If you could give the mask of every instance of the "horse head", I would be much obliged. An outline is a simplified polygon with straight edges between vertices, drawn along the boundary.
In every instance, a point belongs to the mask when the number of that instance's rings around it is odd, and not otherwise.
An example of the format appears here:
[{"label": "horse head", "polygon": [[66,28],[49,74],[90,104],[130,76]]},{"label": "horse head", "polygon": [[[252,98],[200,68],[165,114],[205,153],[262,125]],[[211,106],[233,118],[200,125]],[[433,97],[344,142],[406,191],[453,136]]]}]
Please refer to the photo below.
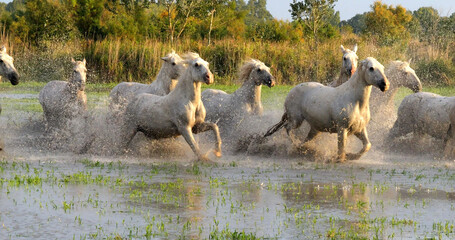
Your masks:
[{"label": "horse head", "polygon": [[185,65],[183,59],[173,50],[172,52],[161,58],[164,62],[163,66],[166,70],[168,76],[172,79],[178,79],[180,75],[185,69]]},{"label": "horse head", "polygon": [[422,85],[420,80],[413,69],[410,66],[411,59],[407,62],[403,62],[401,69],[401,77],[402,81],[400,81],[401,86],[407,87],[416,93],[421,91],[422,89]]},{"label": "horse head", "polygon": [[86,82],[86,73],[87,71],[86,66],[86,62],[85,57],[83,61],[76,61],[73,59],[71,59],[74,66],[73,67],[73,71],[70,82],[75,88],[77,90],[79,90],[84,91]]},{"label": "horse head", "polygon": [[375,59],[371,57],[369,57],[360,62],[360,68],[359,68],[362,72],[365,81],[368,85],[372,85],[377,87],[383,92],[387,91],[389,88],[390,84],[384,72],[384,66],[381,64]]},{"label": "horse head", "polygon": [[275,80],[273,76],[270,72],[270,68],[266,66],[263,62],[260,61],[255,59],[251,59],[244,64],[240,70],[240,79],[244,79],[246,81],[250,81],[248,80],[254,81],[255,86],[259,86],[263,84],[271,88],[275,85]]},{"label": "horse head", "polygon": [[12,85],[17,85],[19,82],[19,75],[13,64],[13,58],[9,55],[7,54],[6,47],[2,46],[0,50],[0,76],[7,77],[5,78],[9,79]]},{"label": "horse head", "polygon": [[204,60],[196,53],[194,53],[190,52],[190,53],[185,54],[184,58],[185,60],[184,61],[187,66],[187,70],[186,70],[190,75],[193,82],[203,82],[207,84],[211,84],[214,82],[214,78],[212,73],[209,68],[209,63]]},{"label": "horse head", "polygon": [[352,50],[345,48],[342,44],[340,47],[343,54],[343,60],[342,69],[346,75],[347,74],[350,77],[354,74],[357,69],[358,57],[356,53],[358,48],[356,44]]}]

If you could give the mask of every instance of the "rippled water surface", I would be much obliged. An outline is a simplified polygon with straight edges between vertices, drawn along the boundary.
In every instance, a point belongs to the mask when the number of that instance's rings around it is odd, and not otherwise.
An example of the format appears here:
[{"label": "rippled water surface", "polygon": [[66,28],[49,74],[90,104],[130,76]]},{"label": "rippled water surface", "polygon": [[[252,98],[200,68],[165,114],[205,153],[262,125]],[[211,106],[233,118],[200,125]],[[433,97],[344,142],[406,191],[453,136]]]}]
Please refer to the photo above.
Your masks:
[{"label": "rippled water surface", "polygon": [[[336,164],[308,160],[305,155],[255,154],[226,154],[214,164],[196,162],[188,146],[178,141],[165,152],[142,150],[147,153],[118,155],[74,154],[67,150],[47,148],[48,142],[43,143],[44,128],[39,108],[33,113],[28,110],[38,104],[33,94],[15,97],[0,95],[3,106],[15,106],[16,110],[7,110],[0,116],[0,123],[6,150],[0,153],[0,239],[224,239],[322,239],[326,238],[345,239],[414,239],[418,238],[455,239],[455,165],[453,161],[436,159],[433,154],[405,155],[386,153],[375,148],[358,161]],[[183,153],[173,153],[173,148],[182,149]],[[104,102],[106,97],[99,97],[97,101]]]}]

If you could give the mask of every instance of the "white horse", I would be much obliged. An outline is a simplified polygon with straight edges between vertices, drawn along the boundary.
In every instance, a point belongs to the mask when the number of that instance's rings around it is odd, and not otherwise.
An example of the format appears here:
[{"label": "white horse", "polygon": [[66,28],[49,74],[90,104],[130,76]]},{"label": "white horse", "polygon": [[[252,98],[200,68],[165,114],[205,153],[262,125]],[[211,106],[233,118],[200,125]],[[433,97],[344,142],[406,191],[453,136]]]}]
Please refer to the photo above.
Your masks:
[{"label": "white horse", "polygon": [[453,106],[449,111],[449,122],[450,120],[449,128],[447,134],[446,143],[444,151],[444,157],[447,158],[455,158],[455,106]]},{"label": "white horse", "polygon": [[157,95],[163,96],[169,94],[175,87],[177,83],[177,79],[185,67],[182,58],[177,54],[173,51],[164,57],[160,58],[163,60],[163,64],[155,80],[150,84],[145,84],[133,82],[123,82],[114,87],[110,93],[110,106],[112,110],[122,112],[131,99],[135,96],[141,93],[151,93]]},{"label": "white horse", "polygon": [[216,140],[215,153],[217,157],[221,157],[221,140],[217,125],[213,123],[209,123],[204,121],[206,113],[204,106],[201,100],[201,87],[202,83],[213,84],[213,75],[210,70],[207,62],[200,58],[198,54],[194,53],[189,53],[184,56],[184,63],[188,66],[179,78],[178,83],[174,90],[165,96],[161,96],[145,93],[137,95],[128,105],[125,112],[124,141],[127,147],[137,132],[142,132],[148,137],[154,139],[168,138],[182,135],[198,158],[200,160],[209,160],[206,156],[201,153],[197,143],[193,137],[193,133],[198,133],[210,130],[214,132]]},{"label": "white horse", "polygon": [[358,48],[356,43],[352,51],[349,49],[345,49],[343,45],[340,46],[341,50],[343,54],[342,59],[342,66],[340,70],[340,74],[338,79],[333,81],[332,82],[328,84],[328,86],[335,87],[340,85],[349,80],[349,79],[355,72],[357,68],[358,62],[358,57],[356,53]]},{"label": "white horse", "polygon": [[[358,69],[355,73],[347,82],[336,88],[325,86],[319,83],[313,82],[302,83],[293,88],[288,95],[285,101],[285,112],[280,122],[268,130],[264,137],[269,136],[283,127],[285,127],[289,136],[291,130],[300,127],[304,120],[310,124],[311,128],[304,142],[310,141],[314,138],[321,132],[338,133],[338,160],[342,162],[346,159],[358,159],[371,148],[371,144],[368,138],[366,127],[370,119],[369,104],[369,99],[371,90],[371,86],[376,86],[383,92],[389,89],[389,83],[384,72],[384,68],[376,59],[369,57],[362,61]],[[363,148],[356,154],[346,154],[345,149],[347,135],[353,134],[363,142]]]},{"label": "white horse", "polygon": [[75,117],[83,115],[86,110],[87,100],[85,92],[86,78],[86,60],[80,61],[76,61],[72,58],[73,68],[73,72],[69,81],[52,81],[46,84],[40,92],[39,95],[39,101],[43,109],[44,115],[46,122],[46,129],[53,128],[60,128],[65,126],[67,122]]},{"label": "white horse", "polygon": [[[7,47],[3,46],[0,49],[0,76],[4,77],[9,80],[12,85],[17,85],[19,82],[19,75],[13,63],[13,59],[9,54],[8,56],[6,48]],[[0,152],[3,148],[3,143],[1,139],[0,140]],[[1,105],[0,104],[0,114],[2,110]]]},{"label": "white horse", "polygon": [[263,109],[261,99],[261,89],[263,84],[269,87],[273,87],[275,84],[274,78],[270,72],[270,69],[262,62],[258,60],[252,59],[243,64],[239,73],[239,77],[240,81],[243,81],[243,85],[232,94],[228,94],[222,90],[208,89],[202,92],[202,100],[206,109],[207,114],[206,119],[207,121],[217,123],[221,130],[221,133],[228,131],[228,126],[236,125],[246,114],[257,115],[262,115]]},{"label": "white horse", "polygon": [[373,119],[376,114],[380,115],[384,109],[394,109],[394,97],[399,89],[400,87],[405,87],[411,90],[415,93],[422,91],[422,85],[418,77],[413,69],[409,66],[410,60],[408,62],[398,61],[393,61],[388,64],[385,68],[385,73],[390,83],[390,88],[385,94],[376,89],[372,89],[370,100],[370,104],[372,117]]},{"label": "white horse", "polygon": [[455,106],[455,97],[444,97],[433,93],[423,92],[412,94],[405,97],[399,107],[398,112],[398,117],[391,130],[388,137],[388,143],[391,144],[396,138],[407,135],[408,133],[412,133],[419,138],[426,134],[438,139],[446,140],[450,124],[450,118],[449,116],[451,111]]}]

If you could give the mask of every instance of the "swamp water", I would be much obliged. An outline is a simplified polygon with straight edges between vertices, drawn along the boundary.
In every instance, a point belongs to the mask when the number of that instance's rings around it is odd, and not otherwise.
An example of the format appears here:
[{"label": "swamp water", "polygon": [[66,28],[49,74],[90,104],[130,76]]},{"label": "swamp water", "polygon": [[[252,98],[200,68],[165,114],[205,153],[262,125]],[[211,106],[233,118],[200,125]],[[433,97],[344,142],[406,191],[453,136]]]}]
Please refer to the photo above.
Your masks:
[{"label": "swamp water", "polygon": [[[7,150],[0,154],[0,239],[227,239],[319,239],[323,238],[410,239],[420,238],[455,239],[455,162],[435,159],[432,155],[400,155],[373,150],[359,160],[342,164],[328,164],[308,161],[304,156],[285,157],[281,155],[261,156],[253,154],[226,154],[214,164],[196,163],[187,145],[177,143],[178,147],[186,149],[184,153],[143,156],[139,155],[121,155],[107,156],[92,154],[75,154],[59,150],[48,150],[40,143],[44,128],[40,124],[41,113],[33,111],[38,103],[29,101],[28,95],[14,99],[9,96],[1,99],[4,111],[0,117],[0,128]],[[105,102],[105,97],[94,99],[99,102]]]}]

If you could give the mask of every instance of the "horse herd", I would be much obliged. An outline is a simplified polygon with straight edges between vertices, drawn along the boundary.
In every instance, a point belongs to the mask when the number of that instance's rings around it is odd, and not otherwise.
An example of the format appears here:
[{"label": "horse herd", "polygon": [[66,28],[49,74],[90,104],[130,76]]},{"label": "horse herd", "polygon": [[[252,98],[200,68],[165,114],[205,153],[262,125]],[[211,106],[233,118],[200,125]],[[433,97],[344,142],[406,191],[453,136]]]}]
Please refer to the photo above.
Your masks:
[{"label": "horse herd", "polygon": [[[417,138],[426,134],[442,140],[446,143],[445,156],[452,156],[455,152],[453,141],[455,132],[455,97],[444,97],[431,93],[421,92],[421,82],[408,62],[394,61],[385,67],[375,59],[370,57],[358,62],[357,45],[352,50],[341,47],[343,56],[339,78],[327,86],[314,82],[304,82],[292,88],[286,98],[281,121],[269,128],[265,134],[261,134],[262,141],[282,128],[286,128],[286,132],[293,141],[295,132],[305,121],[310,128],[303,144],[312,140],[322,132],[337,133],[338,151],[335,159],[340,162],[359,158],[371,148],[367,128],[381,126],[383,131],[391,130],[384,142],[391,144],[399,138],[411,133]],[[201,88],[202,84],[213,84],[214,78],[208,63],[195,53],[187,53],[181,57],[174,51],[164,57],[161,68],[155,80],[150,84],[123,82],[113,88],[109,96],[109,110],[112,120],[121,125],[118,136],[122,144],[121,148],[126,149],[135,135],[139,132],[152,139],[172,138],[182,135],[199,160],[209,160],[208,155],[202,153],[193,135],[211,130],[214,134],[215,144],[213,152],[217,157],[221,157],[222,139],[226,139],[247,116],[261,116],[263,109],[261,99],[261,86],[265,85],[271,88],[275,85],[275,80],[268,67],[261,61],[253,59],[246,61],[239,71],[239,81],[243,82],[242,86],[231,95],[221,90],[208,89],[202,92]],[[87,100],[85,92],[86,78],[86,59],[82,61],[73,61],[73,73],[68,81],[52,81],[46,84],[39,94],[39,101],[43,109],[46,127],[46,131],[57,131],[65,127],[71,119],[84,114],[87,110]],[[18,84],[19,75],[13,64],[13,58],[7,54],[6,48],[2,47],[0,53],[0,75],[10,80],[13,85]],[[400,106],[397,114],[393,106],[393,100],[398,88],[405,86],[415,93],[405,97]],[[358,153],[346,153],[346,138],[353,133],[364,145]],[[368,125],[371,117],[374,126]],[[398,118],[393,124],[396,114]],[[86,141],[89,146],[91,140]]]}]

